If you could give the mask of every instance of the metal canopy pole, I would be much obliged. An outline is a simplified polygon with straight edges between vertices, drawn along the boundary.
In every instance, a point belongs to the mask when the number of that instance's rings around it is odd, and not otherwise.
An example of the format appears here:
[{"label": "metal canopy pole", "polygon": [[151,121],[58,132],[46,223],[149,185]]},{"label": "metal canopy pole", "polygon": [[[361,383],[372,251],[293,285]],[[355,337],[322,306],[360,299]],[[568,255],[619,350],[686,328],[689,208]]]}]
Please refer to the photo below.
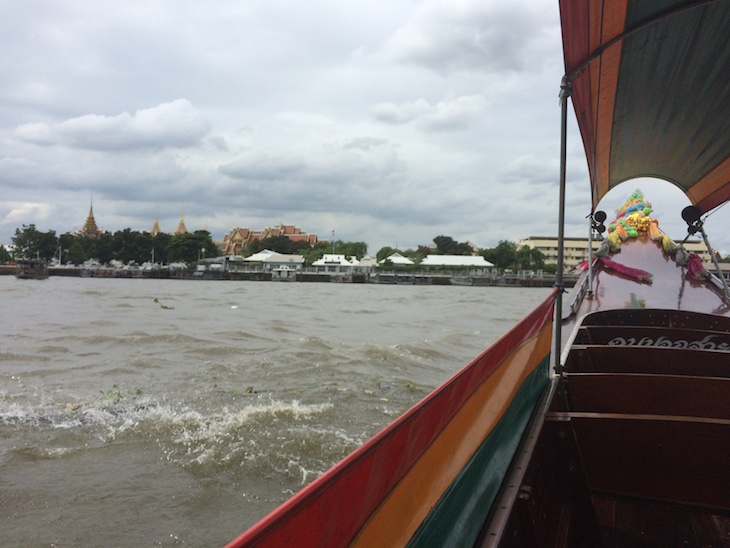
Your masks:
[{"label": "metal canopy pole", "polygon": [[703,223],[699,223],[699,230],[702,236],[708,251],[710,255],[714,265],[718,276],[723,286],[724,291],[726,298],[730,298],[730,289],[720,267],[719,263],[710,243],[702,224]]},{"label": "metal canopy pole", "polygon": [[591,214],[589,217],[589,224],[588,247],[588,288],[587,292],[589,296],[593,294],[593,241],[594,222],[593,217]]},{"label": "metal canopy pole", "polygon": [[555,287],[559,290],[556,299],[554,316],[555,352],[555,373],[562,376],[561,354],[562,340],[562,298],[564,291],[563,271],[564,257],[564,233],[565,211],[566,166],[567,146],[567,120],[568,100],[572,91],[572,82],[565,76],[561,83],[560,99],[561,107],[560,179],[558,243],[557,269]]},{"label": "metal canopy pole", "polygon": [[726,298],[730,298],[730,289],[722,272],[716,256],[711,246],[708,238],[704,229],[704,223],[701,217],[702,213],[697,206],[692,205],[683,209],[682,213],[682,217],[688,225],[688,235],[685,239],[699,231],[702,236],[707,249],[712,259],[714,265],[716,269],[717,275],[722,284],[724,292]]}]

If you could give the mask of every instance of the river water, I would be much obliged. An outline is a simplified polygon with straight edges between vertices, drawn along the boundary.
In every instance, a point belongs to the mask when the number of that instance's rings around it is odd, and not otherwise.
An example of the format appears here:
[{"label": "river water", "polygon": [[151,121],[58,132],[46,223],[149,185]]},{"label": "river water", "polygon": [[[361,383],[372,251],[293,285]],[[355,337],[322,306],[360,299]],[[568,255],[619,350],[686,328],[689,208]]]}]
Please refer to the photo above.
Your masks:
[{"label": "river water", "polygon": [[550,290],[514,288],[75,278],[52,278],[40,281],[0,277],[0,546],[219,546],[230,540],[342,458],[467,363],[546,297]]}]

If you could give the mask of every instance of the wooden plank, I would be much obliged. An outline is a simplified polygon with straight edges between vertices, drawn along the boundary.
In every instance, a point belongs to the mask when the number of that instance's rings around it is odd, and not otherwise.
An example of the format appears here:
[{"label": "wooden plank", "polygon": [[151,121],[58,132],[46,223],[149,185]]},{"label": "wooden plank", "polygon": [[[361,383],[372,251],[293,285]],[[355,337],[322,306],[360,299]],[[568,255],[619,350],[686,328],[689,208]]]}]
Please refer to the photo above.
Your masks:
[{"label": "wooden plank", "polygon": [[631,545],[644,544],[649,540],[656,546],[696,546],[692,527],[691,514],[686,508],[670,505],[641,503],[636,501],[618,500],[616,506],[616,521],[614,533],[618,545]]},{"label": "wooden plank", "polygon": [[581,326],[573,344],[646,346],[700,348],[727,352],[730,360],[730,332],[683,328],[632,326]]},{"label": "wooden plank", "polygon": [[568,374],[566,380],[568,391],[568,400],[572,411],[600,413],[668,415],[725,419],[730,419],[730,379],[686,376],[668,376],[614,373],[602,373],[598,374]]},{"label": "wooden plank", "polygon": [[702,548],[726,546],[730,545],[730,518],[689,507],[616,497],[594,496],[594,505],[601,524],[604,546],[682,546]]},{"label": "wooden plank", "polygon": [[569,373],[598,373],[602,372],[623,373],[681,375],[730,378],[730,357],[729,353],[704,350],[633,346],[612,346],[574,345],[567,358],[564,370]]},{"label": "wooden plank", "polygon": [[597,312],[589,315],[584,318],[582,325],[587,326],[593,325],[634,326],[645,326],[685,328],[723,332],[730,332],[730,317],[669,309],[616,309]]},{"label": "wooden plank", "polygon": [[686,420],[653,416],[647,417],[616,415],[571,413],[567,414],[553,414],[547,417],[546,423],[570,421],[574,433],[591,490],[610,495],[660,501],[668,503],[695,506],[723,513],[730,513],[730,470],[728,452],[730,445],[730,421],[715,419]]}]

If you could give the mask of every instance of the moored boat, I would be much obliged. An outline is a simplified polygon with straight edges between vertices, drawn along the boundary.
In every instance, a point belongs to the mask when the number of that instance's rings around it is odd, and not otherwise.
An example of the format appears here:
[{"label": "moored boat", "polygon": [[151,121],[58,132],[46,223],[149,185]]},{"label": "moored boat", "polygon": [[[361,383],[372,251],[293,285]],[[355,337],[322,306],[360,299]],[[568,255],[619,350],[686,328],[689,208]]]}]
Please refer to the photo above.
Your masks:
[{"label": "moored boat", "polygon": [[[540,306],[477,358],[398,419],[233,542],[230,546],[668,546],[726,546],[730,540],[730,469],[727,455],[730,439],[730,299],[727,286],[660,229],[649,204],[639,193],[630,195],[610,228],[600,255],[590,259],[582,279],[563,303],[562,254],[558,259],[556,289]],[[647,176],[664,179],[682,189],[692,204],[683,214],[691,234],[704,233],[701,217],[730,199],[730,38],[730,3],[725,0],[677,0],[670,2],[635,0],[560,0],[566,73],[561,86],[561,151],[559,240],[563,241],[567,108],[572,97],[588,162],[592,200],[586,210],[597,229],[604,223],[597,206],[609,191],[628,179]]]},{"label": "moored boat", "polygon": [[15,273],[16,278],[23,279],[45,279],[49,277],[49,272],[47,263],[45,261],[36,259],[21,259],[16,262]]}]

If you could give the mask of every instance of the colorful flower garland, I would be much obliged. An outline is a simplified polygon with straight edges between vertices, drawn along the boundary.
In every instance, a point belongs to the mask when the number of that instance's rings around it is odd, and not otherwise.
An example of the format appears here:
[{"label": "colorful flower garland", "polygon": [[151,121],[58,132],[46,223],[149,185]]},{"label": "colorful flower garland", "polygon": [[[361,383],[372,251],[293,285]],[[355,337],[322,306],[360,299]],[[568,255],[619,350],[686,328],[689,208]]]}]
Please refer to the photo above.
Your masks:
[{"label": "colorful flower garland", "polygon": [[[652,205],[645,199],[641,190],[637,189],[628,196],[626,202],[617,209],[617,218],[608,226],[608,235],[595,254],[605,266],[611,267],[614,262],[608,263],[608,257],[613,253],[620,251],[622,243],[630,238],[637,238],[640,232],[646,232],[652,241],[660,241],[665,254],[672,257],[679,265],[688,267],[688,276],[697,280],[703,279],[709,275],[702,265],[699,256],[694,253],[690,253],[681,245],[675,244],[673,240],[659,229],[658,220],[651,217]],[[631,273],[630,277],[646,283],[650,283],[650,274],[640,271],[640,273]]]}]

